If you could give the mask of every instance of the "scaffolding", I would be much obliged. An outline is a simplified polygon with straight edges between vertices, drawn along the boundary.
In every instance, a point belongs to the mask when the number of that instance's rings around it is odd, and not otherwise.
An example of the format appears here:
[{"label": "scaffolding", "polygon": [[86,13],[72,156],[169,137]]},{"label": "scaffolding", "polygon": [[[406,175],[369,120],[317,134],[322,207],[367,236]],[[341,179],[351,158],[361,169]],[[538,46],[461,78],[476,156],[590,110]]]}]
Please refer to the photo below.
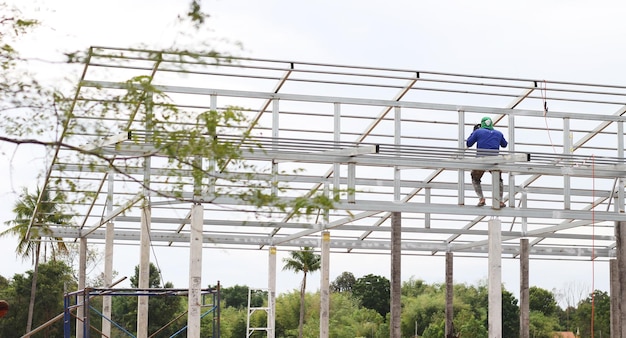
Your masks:
[{"label": "scaffolding", "polygon": [[[106,321],[112,324],[119,332],[118,336],[135,337],[135,333],[133,333],[131,328],[124,327],[118,323],[112,318],[106,316],[96,308],[91,305],[94,299],[106,297],[186,297],[189,293],[187,289],[159,288],[142,289],[133,288],[89,288],[85,289],[66,293],[64,297],[64,309],[63,318],[64,338],[74,337],[72,329],[73,310],[82,307],[89,309],[89,313],[77,319],[83,323],[81,333],[84,338],[90,337],[93,329],[98,336],[103,334],[98,328],[94,328],[91,324],[92,319],[92,315],[100,317],[103,322]],[[201,291],[204,311],[202,318],[211,315],[212,327],[211,337],[220,337],[220,305],[219,286],[214,289],[204,289]],[[183,312],[149,336],[152,337],[162,336],[162,331],[175,323],[187,314]],[[169,338],[186,336],[187,325],[179,326],[177,330]]]}]

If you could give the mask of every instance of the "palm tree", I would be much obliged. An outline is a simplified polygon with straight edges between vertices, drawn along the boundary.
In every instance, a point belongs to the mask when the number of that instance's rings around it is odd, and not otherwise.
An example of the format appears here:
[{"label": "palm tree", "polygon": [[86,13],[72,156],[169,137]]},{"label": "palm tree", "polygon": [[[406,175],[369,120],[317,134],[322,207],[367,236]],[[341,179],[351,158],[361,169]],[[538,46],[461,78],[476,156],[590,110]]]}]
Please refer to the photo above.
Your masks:
[{"label": "palm tree", "polygon": [[312,247],[305,247],[298,251],[294,251],[290,253],[290,257],[282,259],[286,263],[282,270],[291,270],[295,272],[303,272],[303,278],[301,283],[300,296],[299,338],[302,338],[303,332],[305,302],[306,280],[308,273],[316,271],[320,269],[321,257],[320,255],[314,253]]},{"label": "palm tree", "polygon": [[[41,191],[38,187],[35,194],[30,194],[27,188],[24,188],[13,208],[16,218],[5,223],[11,227],[0,233],[0,237],[10,235],[17,236],[19,240],[16,250],[16,254],[24,259],[30,258],[34,267],[32,276],[31,293],[26,331],[27,333],[31,331],[37,285],[37,276],[42,244],[44,245],[44,250],[43,259],[46,260],[47,256],[47,247],[43,239],[47,237],[52,240],[50,245],[51,253],[51,257],[54,261],[57,252],[66,252],[67,248],[61,238],[45,236],[50,234],[47,224],[67,224],[72,216],[62,213],[58,205],[64,201],[64,196],[59,194],[51,197],[47,190]],[[41,194],[40,204],[37,209],[38,199]],[[32,218],[34,226],[29,230]],[[35,215],[35,210],[37,210],[37,215]]]}]

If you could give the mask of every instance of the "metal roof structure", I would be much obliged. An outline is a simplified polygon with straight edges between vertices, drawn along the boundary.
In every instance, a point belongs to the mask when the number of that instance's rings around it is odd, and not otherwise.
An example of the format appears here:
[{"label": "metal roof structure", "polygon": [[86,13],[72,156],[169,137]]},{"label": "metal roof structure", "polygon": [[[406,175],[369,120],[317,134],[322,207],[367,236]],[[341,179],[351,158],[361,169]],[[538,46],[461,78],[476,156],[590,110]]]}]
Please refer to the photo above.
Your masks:
[{"label": "metal roof structure", "polygon": [[[531,258],[587,260],[615,257],[614,225],[624,218],[624,126],[626,107],[626,87],[606,85],[457,74],[411,70],[188,54],[175,52],[94,47],[89,52],[73,103],[72,117],[66,125],[63,142],[71,147],[61,147],[52,161],[46,186],[69,195],[67,208],[76,215],[71,226],[48,225],[55,236],[70,238],[86,237],[91,244],[105,241],[104,225],[114,219],[116,243],[139,243],[140,207],[144,198],[149,198],[152,211],[151,244],[161,246],[189,246],[189,212],[195,192],[189,170],[169,166],[167,154],[156,146],[146,127],[147,113],[145,107],[124,111],[116,110],[93,116],[90,109],[106,111],[109,96],[129,89],[129,79],[142,78],[167,97],[167,103],[189,112],[191,120],[197,112],[238,107],[251,123],[233,128],[239,132],[217,135],[218,140],[239,142],[242,158],[258,170],[249,173],[244,165],[206,179],[201,201],[204,206],[204,248],[259,249],[272,245],[285,250],[320,246],[321,230],[331,230],[331,252],[389,253],[391,212],[402,212],[402,255],[441,255],[452,251],[458,256],[487,257],[487,220],[497,216],[502,222],[503,256],[517,257],[520,238],[529,238]],[[314,193],[330,194],[338,188],[341,192],[332,209],[317,211],[307,217],[296,217],[293,212],[262,209],[218,191],[250,188],[250,182],[231,178],[245,176],[253,180],[275,182],[283,188],[275,190],[285,201]],[[494,158],[476,158],[476,150],[465,148],[465,140],[483,116],[490,116],[509,141],[509,147]],[[478,207],[469,175],[471,169],[496,170],[503,172],[506,208]],[[103,154],[98,161],[75,155],[78,148]],[[178,195],[171,194],[174,175],[184,180]],[[487,196],[491,196],[490,174],[485,174],[483,186]],[[105,125],[109,134],[94,132]]]}]

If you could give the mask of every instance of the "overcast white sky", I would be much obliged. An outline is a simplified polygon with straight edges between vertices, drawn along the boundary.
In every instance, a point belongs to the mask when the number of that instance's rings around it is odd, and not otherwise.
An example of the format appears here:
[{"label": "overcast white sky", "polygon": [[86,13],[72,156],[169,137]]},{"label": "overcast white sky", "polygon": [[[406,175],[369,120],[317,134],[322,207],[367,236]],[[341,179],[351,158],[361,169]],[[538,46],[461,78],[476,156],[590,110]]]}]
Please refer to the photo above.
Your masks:
[{"label": "overcast white sky", "polygon": [[[363,0],[211,0],[203,2],[210,15],[211,37],[243,43],[244,50],[237,52],[239,56],[365,66],[398,68],[468,74],[625,85],[623,61],[626,47],[622,42],[626,32],[622,17],[626,10],[626,1],[543,0],[506,1],[394,0],[383,1]],[[59,51],[84,50],[90,46],[129,47],[141,44],[156,48],[172,46],[175,42],[196,45],[188,39],[173,33],[175,16],[186,9],[187,0],[9,0],[23,7],[40,7],[36,15],[42,19],[44,26],[22,45],[29,55],[45,59],[56,59]],[[225,287],[237,284],[265,288],[267,283],[267,251],[205,251],[203,285],[214,284],[219,279]],[[608,263],[596,263],[593,275],[591,263],[541,262],[532,261],[530,283],[549,290],[562,289],[575,284],[608,291]],[[21,186],[35,187],[37,174],[46,169],[41,157],[34,152],[31,158],[3,158],[0,170],[0,220],[2,224],[13,217],[10,210]],[[351,271],[357,278],[369,273],[389,277],[389,256],[373,256],[333,255],[331,266],[331,281],[344,271]],[[443,258],[425,257],[403,257],[403,280],[413,277],[431,283],[444,281]],[[156,259],[163,269],[164,278],[179,287],[187,287],[187,271],[174,270],[188,254],[183,248],[156,252]],[[476,283],[487,278],[487,261],[460,258],[455,261],[455,282]],[[15,239],[0,239],[1,276],[10,277],[31,268],[29,262],[14,261]],[[505,287],[518,297],[519,277],[517,260],[503,260],[503,280]],[[278,292],[298,289],[301,277],[289,272],[279,272]],[[118,258],[115,269],[122,275],[132,275],[135,263],[124,267]],[[308,279],[309,292],[319,288],[319,272]],[[127,252],[139,252],[137,247],[128,247]]]}]

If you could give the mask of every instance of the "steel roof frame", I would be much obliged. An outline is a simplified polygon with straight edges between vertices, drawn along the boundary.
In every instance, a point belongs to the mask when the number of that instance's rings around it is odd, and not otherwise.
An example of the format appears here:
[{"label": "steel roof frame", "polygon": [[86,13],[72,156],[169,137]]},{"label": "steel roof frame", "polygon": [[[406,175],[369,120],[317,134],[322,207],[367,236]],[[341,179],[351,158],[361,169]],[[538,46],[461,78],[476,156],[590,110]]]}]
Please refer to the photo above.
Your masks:
[{"label": "steel roof frame", "polygon": [[[193,111],[222,109],[234,103],[249,115],[251,139],[241,143],[242,156],[252,162],[284,168],[304,167],[305,173],[255,173],[259,180],[274,179],[290,187],[282,199],[335,188],[354,189],[354,193],[343,193],[325,220],[323,212],[308,219],[295,219],[292,212],[261,214],[240,200],[205,193],[202,197],[205,207],[204,247],[259,249],[271,245],[289,249],[305,246],[319,247],[320,231],[332,229],[331,248],[338,252],[389,253],[390,213],[403,212],[403,253],[433,255],[451,251],[457,255],[486,256],[486,219],[498,216],[510,230],[503,230],[503,252],[514,257],[519,253],[518,238],[530,238],[532,256],[554,259],[604,259],[615,256],[614,222],[624,221],[624,120],[626,87],[606,85],[456,74],[436,72],[246,58],[218,58],[174,52],[92,47],[88,56],[74,100],[98,102],[104,98],[103,92],[121,90],[131,76],[148,76],[152,85],[170,96],[173,104]],[[155,159],[147,172],[140,161],[126,167],[122,176],[105,163],[90,166],[70,155],[68,149],[59,149],[48,172],[46,187],[70,193],[86,193],[93,197],[90,201],[70,206],[77,216],[71,226],[48,225],[54,236],[71,239],[83,236],[96,243],[104,238],[103,224],[114,220],[116,241],[139,242],[138,204],[148,197],[153,208],[153,242],[182,246],[189,235],[189,207],[193,192],[185,191],[180,197],[154,192],[145,195],[140,183],[147,177],[156,191],[165,186],[167,176],[191,174],[158,164],[163,155],[142,137],[140,106],[135,112],[119,112],[102,121],[92,121],[75,110],[64,141],[87,150],[100,149],[113,163],[120,157],[149,155]],[[494,160],[475,159],[475,151],[463,147],[472,125],[484,115],[489,115],[508,138],[511,146]],[[475,207],[471,184],[466,183],[471,169],[498,170],[509,175],[505,190],[506,208]],[[110,123],[119,127],[106,136],[70,129],[73,123]],[[73,179],[81,192],[50,183],[57,179]],[[236,140],[239,135],[218,135],[226,140]],[[491,184],[484,184],[485,191],[491,191]]]}]

